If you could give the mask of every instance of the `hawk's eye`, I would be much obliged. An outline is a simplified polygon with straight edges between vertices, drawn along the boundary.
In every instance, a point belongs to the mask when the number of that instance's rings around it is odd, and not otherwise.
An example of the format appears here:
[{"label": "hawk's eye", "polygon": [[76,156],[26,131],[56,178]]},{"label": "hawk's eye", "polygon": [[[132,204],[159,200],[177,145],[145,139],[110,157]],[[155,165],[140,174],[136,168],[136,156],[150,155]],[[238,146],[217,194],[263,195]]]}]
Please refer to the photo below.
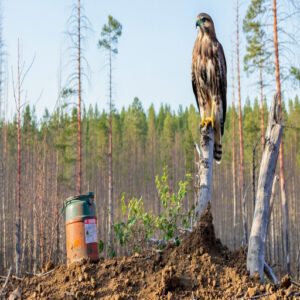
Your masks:
[{"label": "hawk's eye", "polygon": [[208,22],[208,19],[204,17],[203,19],[202,17],[202,21],[204,24],[207,20]]}]

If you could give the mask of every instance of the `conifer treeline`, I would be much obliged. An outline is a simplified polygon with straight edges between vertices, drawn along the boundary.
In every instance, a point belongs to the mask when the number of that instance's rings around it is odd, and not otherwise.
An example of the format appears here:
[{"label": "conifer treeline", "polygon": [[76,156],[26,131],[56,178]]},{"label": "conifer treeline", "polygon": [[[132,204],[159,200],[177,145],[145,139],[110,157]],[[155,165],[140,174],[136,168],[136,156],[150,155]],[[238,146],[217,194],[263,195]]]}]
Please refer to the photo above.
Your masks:
[{"label": "conifer treeline", "polygon": [[[22,148],[21,186],[21,271],[37,271],[49,260],[58,263],[65,260],[64,222],[62,212],[64,199],[76,193],[76,159],[77,113],[76,108],[70,113],[58,108],[52,115],[46,111],[42,120],[37,120],[34,109],[28,106],[22,111],[21,142]],[[194,174],[194,141],[199,141],[199,114],[193,105],[185,109],[180,107],[176,113],[168,106],[162,105],[157,112],[152,105],[146,112],[137,97],[129,107],[113,113],[113,173],[115,221],[121,219],[120,206],[121,193],[125,192],[127,196],[143,196],[147,209],[157,212],[161,209],[157,196],[154,179],[156,174],[160,174],[166,164],[169,168],[169,179],[172,187],[187,173]],[[99,238],[106,242],[108,197],[108,160],[107,156],[109,116],[105,111],[100,112],[95,106],[83,110],[82,121],[82,192],[94,191],[98,212]],[[233,135],[232,117],[238,118],[229,107],[224,139],[224,151],[222,165],[215,165],[212,207],[217,234],[225,244],[232,248],[241,246],[243,236],[241,203],[238,201],[236,208],[237,227],[233,227],[233,180],[238,187],[238,178],[232,178],[232,173],[233,160],[233,145],[235,145],[235,161],[238,162],[238,136]],[[17,138],[17,120],[1,123],[0,170],[1,199],[0,216],[0,272],[3,273],[14,262],[14,225],[16,216]],[[295,272],[297,265],[296,259],[300,246],[299,228],[300,224],[299,202],[300,156],[300,102],[297,98],[288,102],[288,106],[285,110],[285,150],[287,191],[290,201],[290,224],[291,261]],[[251,104],[248,100],[243,109],[244,138],[245,146],[245,188],[247,211],[247,220],[249,229],[252,221],[255,185],[257,181],[261,155],[260,108],[257,99]],[[283,260],[280,195],[278,188],[270,228],[268,257],[271,262],[281,265]],[[191,183],[191,190],[186,200],[186,209],[192,207],[194,200],[194,187]],[[253,175],[253,161],[256,169]],[[241,199],[240,195],[236,195],[236,199]]]}]

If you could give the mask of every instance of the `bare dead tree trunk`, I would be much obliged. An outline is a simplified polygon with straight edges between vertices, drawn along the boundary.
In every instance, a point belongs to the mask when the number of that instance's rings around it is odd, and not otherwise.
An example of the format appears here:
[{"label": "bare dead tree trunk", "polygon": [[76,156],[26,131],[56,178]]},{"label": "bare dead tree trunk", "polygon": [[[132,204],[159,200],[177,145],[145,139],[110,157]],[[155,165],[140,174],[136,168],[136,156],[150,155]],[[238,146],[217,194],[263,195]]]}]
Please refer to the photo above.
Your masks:
[{"label": "bare dead tree trunk", "polygon": [[298,251],[297,260],[297,277],[299,281],[300,279],[300,250]]},{"label": "bare dead tree trunk", "polygon": [[247,219],[246,202],[246,197],[244,197],[245,190],[244,175],[244,145],[243,138],[242,115],[241,91],[240,68],[240,48],[239,25],[239,1],[237,0],[236,15],[236,47],[237,71],[238,93],[238,112],[239,134],[239,140],[240,160],[239,167],[240,189],[240,194],[242,206],[243,230],[243,244],[246,245],[248,237]]},{"label": "bare dead tree trunk", "polygon": [[263,153],[259,176],[257,193],[255,211],[251,231],[249,242],[247,258],[247,267],[252,277],[257,271],[262,281],[264,277],[265,257],[265,244],[270,214],[270,200],[275,171],[279,152],[279,147],[282,135],[283,128],[281,123],[281,119],[279,111],[279,104],[275,98],[269,115],[269,121],[266,136],[266,141]]},{"label": "bare dead tree trunk", "polygon": [[23,221],[23,236],[22,249],[22,253],[20,261],[20,271],[24,269],[25,268],[24,266],[26,263],[25,259],[26,251],[26,247],[28,243],[27,244],[28,239],[27,226],[27,222],[24,218]]},{"label": "bare dead tree trunk", "polygon": [[81,77],[81,38],[81,7],[80,0],[78,0],[77,9],[77,68],[78,90],[78,101],[77,124],[77,177],[76,189],[78,194],[81,194],[82,180],[82,139],[81,116],[81,106],[82,100]]},{"label": "bare dead tree trunk", "polygon": [[236,232],[237,224],[236,217],[237,213],[236,212],[237,207],[236,194],[236,162],[235,143],[236,135],[235,114],[236,113],[235,106],[235,86],[234,69],[233,56],[232,59],[232,181],[233,187],[232,185],[233,191],[233,240],[234,250],[236,246]]},{"label": "bare dead tree trunk", "polygon": [[[108,216],[108,248],[111,249],[113,248],[113,241],[112,228],[114,220],[113,194],[113,160],[112,153],[113,149],[112,130],[112,75],[112,51],[110,48],[109,57],[109,111],[109,138],[108,161],[108,211],[109,209]],[[111,43],[111,35],[110,37],[110,45]]]},{"label": "bare dead tree trunk", "polygon": [[197,205],[195,209],[196,217],[199,220],[202,214],[205,210],[207,208],[208,204],[211,200],[212,188],[213,164],[213,159],[214,137],[214,132],[211,126],[205,126],[201,128],[200,135],[200,152],[201,150],[200,156],[199,167],[200,171],[199,175],[200,179],[200,184],[199,197]]},{"label": "bare dead tree trunk", "polygon": [[270,200],[270,208],[269,219],[269,223],[268,227],[270,228],[271,226],[270,233],[271,241],[270,245],[271,261],[272,265],[275,260],[275,230],[274,214],[273,210],[275,197],[276,191],[276,184],[279,179],[278,175],[275,175],[273,182],[271,195]]},{"label": "bare dead tree trunk", "polygon": [[58,222],[57,226],[56,227],[56,262],[58,265],[59,260],[60,242],[60,235],[59,216],[60,212],[59,193],[58,185],[59,167],[59,154],[57,150],[56,153],[56,169],[55,186],[56,204],[57,209],[56,214]]},{"label": "bare dead tree trunk", "polygon": [[[22,176],[21,161],[21,102],[22,84],[32,65],[34,61],[34,57],[26,71],[24,68],[24,64],[21,65],[21,59],[20,42],[18,38],[17,61],[17,80],[15,85],[14,81],[14,77],[12,75],[13,83],[13,92],[16,105],[17,117],[17,170],[16,187],[15,214],[15,255],[14,259],[17,277],[20,275],[21,249],[21,187]],[[13,69],[11,74],[13,75]]]},{"label": "bare dead tree trunk", "polygon": [[[283,141],[282,139],[280,147],[279,159],[280,165],[280,181],[281,193],[282,211],[283,233],[283,247],[284,253],[283,253],[286,272],[290,273],[290,266],[289,247],[288,224],[289,221],[288,216],[288,205],[286,197],[285,181],[284,170],[284,152]],[[281,88],[280,68],[279,53],[278,28],[277,15],[277,0],[273,0],[273,17],[274,25],[273,23],[274,39],[275,61],[276,88],[276,90],[278,97],[278,102],[281,110],[280,112],[282,116],[282,108],[281,101],[282,103],[281,95],[282,97]]]},{"label": "bare dead tree trunk", "polygon": [[20,250],[21,228],[21,215],[20,217],[21,211],[21,81],[20,58],[20,49],[19,38],[18,41],[18,51],[17,74],[17,100],[16,98],[17,104],[17,169],[18,167],[17,174],[17,183],[16,206],[17,204],[16,211],[16,234],[15,257],[15,263],[16,273],[18,277],[20,274],[20,256],[21,248]]},{"label": "bare dead tree trunk", "polygon": [[275,175],[274,178],[272,186],[270,201],[270,214],[268,219],[270,220],[271,215],[273,210],[274,202],[276,191],[276,184],[279,179],[278,175]]},{"label": "bare dead tree trunk", "polygon": [[2,165],[1,171],[2,169],[1,175],[2,187],[1,191],[2,209],[2,232],[3,236],[2,243],[2,254],[3,268],[5,269],[7,265],[6,244],[6,211],[5,207],[6,201],[6,188],[7,188],[5,183],[6,167],[7,147],[7,126],[4,119],[3,130],[3,159],[1,163]]},{"label": "bare dead tree trunk", "polygon": [[38,230],[37,217],[36,200],[37,199],[34,199],[33,208],[33,273],[35,274],[37,273],[38,257]]}]

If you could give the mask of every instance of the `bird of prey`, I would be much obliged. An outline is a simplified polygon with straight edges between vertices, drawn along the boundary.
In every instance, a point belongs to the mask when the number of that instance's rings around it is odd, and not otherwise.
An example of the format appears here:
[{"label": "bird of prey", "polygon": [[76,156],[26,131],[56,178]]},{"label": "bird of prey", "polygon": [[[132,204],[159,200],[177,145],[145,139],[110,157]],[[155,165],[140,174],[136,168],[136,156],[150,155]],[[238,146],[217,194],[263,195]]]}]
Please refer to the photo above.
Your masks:
[{"label": "bird of prey", "polygon": [[224,132],[224,126],[226,115],[226,109],[227,103],[226,99],[227,85],[227,70],[226,61],[223,48],[216,36],[214,24],[212,19],[207,13],[200,13],[197,18],[196,28],[199,28],[193,51],[192,62],[192,84],[197,104],[201,117],[201,127],[211,125],[214,130],[214,158],[219,164],[222,157],[222,144],[221,139]]}]

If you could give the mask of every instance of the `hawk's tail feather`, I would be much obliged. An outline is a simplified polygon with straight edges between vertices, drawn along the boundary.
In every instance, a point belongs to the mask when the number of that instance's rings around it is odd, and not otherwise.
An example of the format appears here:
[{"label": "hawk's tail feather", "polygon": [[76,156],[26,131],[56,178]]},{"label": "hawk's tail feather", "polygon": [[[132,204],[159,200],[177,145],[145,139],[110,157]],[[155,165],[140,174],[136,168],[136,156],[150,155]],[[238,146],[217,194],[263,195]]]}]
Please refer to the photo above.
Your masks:
[{"label": "hawk's tail feather", "polygon": [[217,163],[221,163],[222,155],[222,144],[215,143],[214,146],[214,159],[215,159]]}]

